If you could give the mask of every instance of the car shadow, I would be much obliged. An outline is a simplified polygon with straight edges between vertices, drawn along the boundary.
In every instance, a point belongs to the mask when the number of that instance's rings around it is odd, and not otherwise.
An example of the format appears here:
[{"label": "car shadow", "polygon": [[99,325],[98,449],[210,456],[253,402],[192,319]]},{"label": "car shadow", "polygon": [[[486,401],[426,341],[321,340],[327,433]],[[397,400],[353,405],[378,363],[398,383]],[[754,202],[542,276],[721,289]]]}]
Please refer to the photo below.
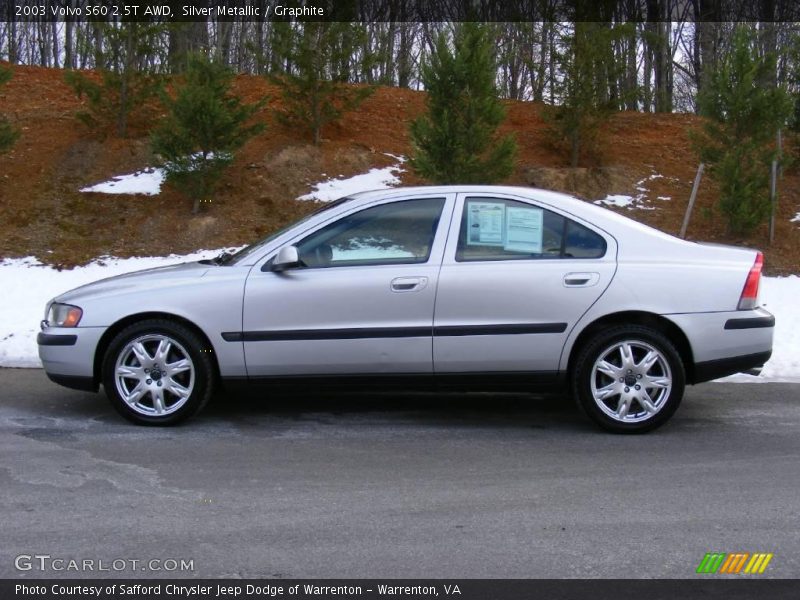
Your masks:
[{"label": "car shadow", "polygon": [[401,425],[405,423],[436,426],[452,425],[482,427],[548,428],[553,427],[592,429],[570,397],[563,394],[474,393],[410,392],[385,391],[331,392],[310,390],[305,392],[271,394],[257,391],[219,392],[202,413],[195,418],[206,422],[223,420],[234,424],[249,423],[254,424],[274,419],[284,421],[314,421],[327,424],[363,422],[367,421]]},{"label": "car shadow", "polygon": [[[276,393],[262,386],[235,390],[220,390],[201,413],[184,422],[178,429],[218,429],[227,426],[254,428],[276,426],[280,428],[295,423],[313,423],[337,426],[349,425],[406,426],[507,428],[600,431],[582,415],[572,399],[564,394],[529,394],[494,392],[412,392],[384,389],[350,392],[310,388],[306,390]],[[86,423],[101,425],[104,430],[125,430],[131,425],[115,412],[102,389],[97,394],[53,386],[40,371],[25,370],[14,374],[21,392],[10,394],[0,407],[0,418],[4,407],[15,413],[11,418],[16,425],[37,429],[84,427]]]}]

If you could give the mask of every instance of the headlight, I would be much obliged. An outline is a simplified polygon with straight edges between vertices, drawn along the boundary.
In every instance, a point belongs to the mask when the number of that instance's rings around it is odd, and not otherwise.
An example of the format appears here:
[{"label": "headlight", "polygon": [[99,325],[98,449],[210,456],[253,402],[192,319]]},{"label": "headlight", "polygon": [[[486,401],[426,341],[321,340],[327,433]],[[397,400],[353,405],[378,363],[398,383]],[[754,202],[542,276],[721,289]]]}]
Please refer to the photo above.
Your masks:
[{"label": "headlight", "polygon": [[57,327],[76,327],[80,321],[82,314],[82,310],[78,307],[66,304],[53,303],[50,307],[47,318],[49,325]]}]

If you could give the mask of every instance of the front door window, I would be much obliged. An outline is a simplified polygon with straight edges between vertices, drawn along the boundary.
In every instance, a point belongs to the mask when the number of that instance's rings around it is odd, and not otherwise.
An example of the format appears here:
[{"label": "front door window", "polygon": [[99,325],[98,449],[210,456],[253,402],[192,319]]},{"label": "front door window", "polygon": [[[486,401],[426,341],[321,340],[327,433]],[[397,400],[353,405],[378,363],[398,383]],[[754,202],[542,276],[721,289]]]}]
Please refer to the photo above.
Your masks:
[{"label": "front door window", "polygon": [[426,263],[428,261],[445,199],[440,197],[388,203],[366,209],[344,217],[315,232],[297,244],[301,260],[309,267],[318,268],[327,267]]}]

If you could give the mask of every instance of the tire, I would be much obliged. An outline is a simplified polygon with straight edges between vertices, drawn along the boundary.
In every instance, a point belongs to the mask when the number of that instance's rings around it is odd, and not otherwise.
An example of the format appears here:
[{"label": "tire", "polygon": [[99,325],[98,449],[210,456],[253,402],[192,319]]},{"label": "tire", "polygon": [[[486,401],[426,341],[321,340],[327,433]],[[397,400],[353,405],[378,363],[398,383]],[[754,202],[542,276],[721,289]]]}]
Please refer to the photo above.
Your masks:
[{"label": "tire", "polygon": [[680,355],[667,337],[655,329],[636,325],[623,325],[610,328],[593,336],[579,352],[573,372],[572,390],[578,404],[589,417],[604,429],[617,433],[642,433],[656,429],[670,419],[680,405],[685,389],[685,371]]},{"label": "tire", "polygon": [[205,342],[190,328],[167,319],[148,319],[128,326],[116,335],[108,346],[102,365],[102,380],[107,395],[115,409],[125,418],[136,424],[162,426],[177,424],[199,412],[211,398],[214,385],[214,367]]}]

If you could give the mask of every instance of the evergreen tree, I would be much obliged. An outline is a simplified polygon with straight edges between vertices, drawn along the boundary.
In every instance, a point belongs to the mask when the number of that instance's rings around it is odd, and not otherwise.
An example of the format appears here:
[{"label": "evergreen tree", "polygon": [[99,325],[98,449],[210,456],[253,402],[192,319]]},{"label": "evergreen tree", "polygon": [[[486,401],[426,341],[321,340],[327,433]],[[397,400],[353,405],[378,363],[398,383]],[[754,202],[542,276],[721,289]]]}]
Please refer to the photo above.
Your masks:
[{"label": "evergreen tree", "polygon": [[583,154],[595,150],[598,143],[600,128],[623,98],[612,98],[609,92],[609,79],[615,79],[613,71],[621,67],[615,64],[612,50],[614,41],[629,34],[630,26],[622,25],[611,27],[607,23],[591,22],[575,22],[572,34],[565,37],[564,51],[556,54],[562,70],[562,77],[553,83],[555,95],[561,100],[560,105],[551,107],[543,114],[551,136],[558,146],[564,145],[568,153],[571,167],[577,167]]},{"label": "evergreen tree", "polygon": [[246,105],[230,91],[233,73],[223,65],[202,54],[189,55],[183,83],[177,87],[174,99],[162,93],[162,99],[168,114],[158,125],[151,136],[152,150],[159,156],[167,174],[167,179],[193,200],[193,214],[198,212],[202,201],[208,199],[223,171],[233,160],[234,154],[247,140],[263,129],[263,123],[247,124],[253,114],[263,106],[265,101]]},{"label": "evergreen tree", "polygon": [[427,93],[427,113],[411,123],[410,132],[414,150],[410,163],[413,169],[424,178],[436,183],[492,183],[508,177],[513,171],[516,152],[516,144],[512,135],[498,137],[496,131],[505,118],[505,110],[497,96],[496,81],[497,73],[492,41],[487,33],[487,26],[473,22],[465,22],[457,26],[451,48],[445,35],[440,33],[428,62],[422,66],[421,78]]},{"label": "evergreen tree", "polygon": [[[5,116],[0,115],[0,153],[4,152],[11,148],[11,147],[19,136],[19,131],[11,125],[11,124]],[[0,86],[1,86],[8,82],[12,76],[12,70],[0,68]]]},{"label": "evergreen tree", "polygon": [[[292,35],[283,35],[285,60],[274,62],[288,64],[288,68],[282,73],[270,75],[270,80],[280,87],[283,109],[277,113],[278,118],[286,124],[299,127],[309,132],[315,145],[320,143],[322,127],[330,123],[339,120],[344,113],[354,109],[375,90],[371,87],[355,87],[346,85],[350,72],[351,61],[364,33],[364,27],[357,23],[341,22],[305,22],[300,30],[294,30]],[[277,30],[286,33],[285,27]]]},{"label": "evergreen tree", "polygon": [[776,154],[775,140],[777,131],[791,118],[793,107],[792,100],[783,88],[767,84],[776,68],[774,55],[759,56],[752,34],[740,26],[734,34],[731,52],[721,58],[719,63],[698,96],[698,103],[702,114],[708,116],[701,130],[693,132],[693,140],[702,160],[709,163],[711,173],[720,185],[720,207],[727,217],[730,230],[735,233],[747,233],[765,220],[770,211],[769,194],[770,165]]},{"label": "evergreen tree", "polygon": [[87,97],[87,110],[78,111],[77,117],[88,126],[94,128],[113,127],[119,137],[126,137],[131,114],[143,109],[147,101],[157,95],[161,87],[161,78],[144,71],[140,58],[150,52],[158,36],[164,31],[164,26],[150,23],[127,22],[119,25],[102,25],[105,49],[97,51],[99,79],[88,77],[83,73],[69,70],[64,73],[65,80],[79,98]]}]

